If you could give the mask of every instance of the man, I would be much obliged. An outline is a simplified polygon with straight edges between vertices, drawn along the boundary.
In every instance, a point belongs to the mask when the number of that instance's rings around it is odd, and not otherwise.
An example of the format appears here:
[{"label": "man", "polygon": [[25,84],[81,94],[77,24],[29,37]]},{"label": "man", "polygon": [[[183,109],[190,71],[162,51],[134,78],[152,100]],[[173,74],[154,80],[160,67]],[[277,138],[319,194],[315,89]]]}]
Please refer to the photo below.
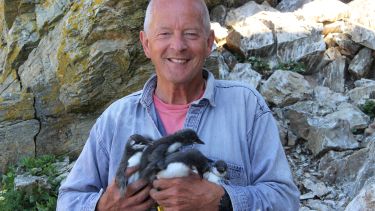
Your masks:
[{"label": "man", "polygon": [[[139,34],[146,56],[150,58],[155,67],[156,75],[147,82],[142,90],[116,101],[99,117],[93,128],[82,152],[66,181],[60,188],[58,203],[58,210],[148,210],[156,202],[166,210],[223,210],[229,209],[238,210],[298,210],[299,200],[299,193],[293,182],[288,164],[279,139],[278,130],[269,108],[256,90],[241,83],[215,80],[212,74],[203,69],[204,60],[210,54],[214,36],[210,28],[208,12],[203,0],[152,0],[147,9],[144,30]],[[222,159],[228,163],[228,181],[224,181],[219,185],[204,180],[193,174],[189,177],[157,180],[148,186],[142,179],[128,185],[124,199],[120,197],[118,188],[114,182],[115,173],[122,155],[125,143],[129,136],[136,133],[157,139],[182,128],[192,128],[206,144],[194,147],[213,160]],[[135,172],[136,168],[129,168],[126,172],[127,177]]]}]

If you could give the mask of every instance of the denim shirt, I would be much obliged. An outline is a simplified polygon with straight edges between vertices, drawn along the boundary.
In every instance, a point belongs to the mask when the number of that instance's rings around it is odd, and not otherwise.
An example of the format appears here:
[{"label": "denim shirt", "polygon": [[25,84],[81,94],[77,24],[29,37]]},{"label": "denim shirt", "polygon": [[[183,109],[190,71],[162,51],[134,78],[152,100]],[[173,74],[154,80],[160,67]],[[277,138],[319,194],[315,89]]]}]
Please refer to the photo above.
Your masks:
[{"label": "denim shirt", "polygon": [[[222,159],[228,163],[228,180],[222,181],[221,184],[229,194],[234,210],[298,210],[299,204],[299,192],[294,183],[279,137],[277,126],[270,110],[261,96],[254,88],[239,82],[216,80],[210,72],[202,71],[207,81],[206,89],[202,98],[191,103],[184,125],[185,128],[192,128],[206,144],[190,146],[198,149],[209,158],[213,160]],[[153,76],[146,83],[142,91],[138,91],[119,100],[110,105],[97,120],[81,153],[69,175],[60,188],[57,206],[57,210],[94,210],[101,195],[109,184],[113,182],[118,165],[124,151],[124,147],[129,136],[135,133],[148,136],[156,139],[162,137],[152,98],[156,84],[157,77]]]}]

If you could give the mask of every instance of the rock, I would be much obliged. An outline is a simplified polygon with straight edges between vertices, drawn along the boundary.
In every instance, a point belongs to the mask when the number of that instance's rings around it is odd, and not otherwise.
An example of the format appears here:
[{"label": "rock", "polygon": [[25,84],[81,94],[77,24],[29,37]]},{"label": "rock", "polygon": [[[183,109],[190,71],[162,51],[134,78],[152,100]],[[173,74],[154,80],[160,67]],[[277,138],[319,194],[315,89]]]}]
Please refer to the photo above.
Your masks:
[{"label": "rock", "polygon": [[38,4],[36,5],[35,9],[36,19],[36,23],[38,31],[44,33],[51,29],[58,20],[63,17],[65,12],[69,9],[71,1],[69,0],[56,0],[54,1],[45,1],[44,3]]},{"label": "rock", "polygon": [[357,196],[349,203],[345,209],[345,211],[351,211],[355,210],[368,211],[375,210],[375,178],[372,179],[372,180],[365,185]]},{"label": "rock", "polygon": [[277,9],[282,12],[293,12],[298,9],[302,7],[303,5],[313,1],[314,0],[283,0],[276,6],[276,10]]},{"label": "rock", "polygon": [[227,15],[226,17],[225,24],[228,26],[237,26],[244,25],[248,18],[262,11],[271,11],[276,12],[278,11],[269,6],[261,5],[258,4],[253,1],[250,1],[248,2],[242,6],[235,9],[230,10]]},{"label": "rock", "polygon": [[226,42],[226,38],[228,35],[228,30],[220,25],[219,23],[213,22],[211,24],[211,30],[213,30],[215,34],[215,40],[217,44],[218,47],[223,46]]},{"label": "rock", "polygon": [[318,102],[321,105],[329,105],[329,107],[334,108],[340,104],[344,102],[347,102],[349,98],[346,96],[340,93],[333,92],[333,91],[326,87],[320,86],[318,86],[314,88],[313,97],[314,95],[314,100]]},{"label": "rock", "polygon": [[44,189],[51,189],[51,187],[49,183],[48,182],[48,178],[47,178],[44,176],[40,176],[22,175],[17,175],[15,179],[14,180],[14,184],[15,190],[17,190],[24,191],[28,193],[32,193],[35,189],[39,188]]},{"label": "rock", "polygon": [[371,0],[354,0],[348,4],[350,8],[351,13],[350,17],[350,21],[357,23],[358,23],[371,29],[375,30],[375,16],[374,18],[375,10],[375,2]]},{"label": "rock", "polygon": [[363,188],[366,181],[370,178],[375,176],[375,167],[373,164],[375,161],[375,142],[371,142],[367,147],[353,152],[330,152],[325,155],[321,160],[319,166],[319,171],[324,172],[323,180],[331,184],[335,184],[342,187],[346,194],[350,197],[354,197]]},{"label": "rock", "polygon": [[351,37],[353,41],[373,50],[375,50],[375,29],[370,29],[360,24],[354,23],[349,23],[351,24],[347,24],[347,26],[345,30],[345,33],[349,34]]},{"label": "rock", "polygon": [[350,129],[352,130],[365,129],[367,126],[370,120],[370,118],[365,114],[357,107],[351,104],[347,103],[343,103],[338,107],[336,112],[326,115],[325,118],[330,119],[342,119],[348,121],[350,125]]},{"label": "rock", "polygon": [[373,55],[372,57],[372,52],[371,50],[367,48],[362,48],[364,49],[361,49],[351,62],[349,66],[350,73],[356,78],[358,79],[366,77],[369,73],[371,66],[374,60]]},{"label": "rock", "polygon": [[35,138],[39,131],[40,127],[38,120],[27,120],[25,121],[0,122],[0,147],[1,151],[0,156],[0,172],[4,172],[7,168],[8,164],[15,163],[20,159],[24,157],[30,157],[35,156],[35,146],[34,142]]},{"label": "rock", "polygon": [[345,73],[346,61],[344,57],[339,57],[333,61],[325,67],[324,67],[322,71],[318,73],[318,81],[319,81],[321,85],[329,87],[332,91],[339,92],[343,93],[345,90]]},{"label": "rock", "polygon": [[370,136],[375,135],[375,121],[369,125],[368,128],[365,129],[364,134],[366,136]]},{"label": "rock", "polygon": [[228,78],[228,79],[232,80],[241,81],[246,83],[254,87],[255,88],[257,88],[261,80],[261,75],[254,70],[252,69],[251,64],[247,63],[237,63],[231,72],[229,73]]},{"label": "rock", "polygon": [[309,84],[303,77],[303,76],[297,73],[289,71],[276,70],[266,82],[260,87],[260,91],[267,101],[274,104],[279,107],[290,105],[299,101],[309,99],[312,94],[312,90]]},{"label": "rock", "polygon": [[[152,67],[144,55],[138,39],[138,32],[143,23],[144,10],[146,2],[134,4],[129,1],[110,1],[105,2],[95,1],[84,1],[74,2],[61,20],[56,25],[40,42],[37,48],[32,51],[27,60],[19,69],[19,75],[25,89],[31,90],[35,97],[35,106],[36,114],[41,120],[41,130],[36,139],[37,149],[37,154],[44,154],[48,153],[61,154],[67,153],[78,154],[86,140],[90,128],[101,111],[112,101],[139,89],[152,72]],[[121,19],[126,16],[127,22]]]},{"label": "rock", "polygon": [[343,21],[335,21],[337,22],[329,23],[325,24],[322,33],[325,37],[326,36],[330,34],[344,35],[346,34],[341,34],[345,31],[346,23]]},{"label": "rock", "polygon": [[359,146],[352,134],[350,128],[349,122],[345,120],[339,119],[333,119],[315,118],[311,118],[306,121],[310,127],[310,130],[307,137],[308,142],[307,143],[307,147],[312,151],[314,155],[318,155],[326,152],[332,149],[346,150],[350,149],[354,149]]},{"label": "rock", "polygon": [[330,191],[323,182],[315,181],[310,180],[312,179],[307,179],[307,178],[302,181],[304,182],[302,182],[305,188],[312,191],[313,194],[311,194],[318,197],[322,197],[328,194]]},{"label": "rock", "polygon": [[304,4],[302,8],[294,12],[297,16],[306,20],[309,20],[321,23],[328,22],[334,22],[338,20],[340,20],[348,18],[349,16],[350,7],[347,5],[343,3],[338,0],[316,0],[309,3],[305,4]]},{"label": "rock", "polygon": [[222,5],[218,5],[213,8],[210,13],[210,18],[212,22],[216,22],[220,24],[220,25],[224,25],[225,23],[225,19],[227,15],[227,11],[228,12],[226,7]]},{"label": "rock", "polygon": [[349,35],[341,33],[330,33],[332,34],[328,34],[324,39],[327,44],[329,47],[333,47],[338,46],[337,48],[342,55],[345,55],[351,57],[351,58],[357,53],[361,46],[353,41],[350,37]]},{"label": "rock", "polygon": [[324,202],[324,201],[317,200],[311,199],[313,200],[308,200],[307,205],[309,207],[313,210],[326,211],[332,211],[333,209],[333,207],[325,203]]},{"label": "rock", "polygon": [[347,94],[352,102],[356,105],[361,105],[365,103],[365,101],[371,98],[371,96],[375,96],[375,81],[373,80],[366,79],[363,79],[356,81],[355,84],[356,87],[348,92]]}]

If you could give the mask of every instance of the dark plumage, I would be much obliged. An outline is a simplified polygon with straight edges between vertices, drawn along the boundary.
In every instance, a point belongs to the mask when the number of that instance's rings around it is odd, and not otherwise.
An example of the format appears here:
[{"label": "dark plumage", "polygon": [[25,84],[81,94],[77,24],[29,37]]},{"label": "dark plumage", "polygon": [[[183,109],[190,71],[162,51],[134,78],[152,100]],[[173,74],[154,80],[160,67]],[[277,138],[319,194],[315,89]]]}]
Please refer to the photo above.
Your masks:
[{"label": "dark plumage", "polygon": [[135,135],[130,136],[125,146],[125,149],[121,160],[118,168],[116,172],[115,181],[120,190],[120,193],[122,197],[124,195],[128,179],[125,174],[126,168],[129,167],[139,165],[140,159],[145,148],[150,145],[151,141],[151,139],[145,137],[137,134],[133,134]]},{"label": "dark plumage", "polygon": [[226,162],[222,160],[216,160],[208,171],[204,173],[204,178],[209,181],[214,183],[219,184],[219,181],[225,179],[227,173],[227,169],[228,167]]},{"label": "dark plumage", "polygon": [[210,160],[206,157],[198,150],[194,149],[189,150],[176,152],[171,154],[166,157],[163,166],[160,171],[157,172],[156,177],[159,178],[171,178],[188,176],[191,171],[199,174],[203,178],[204,172],[208,171],[210,166],[209,165]]},{"label": "dark plumage", "polygon": [[200,140],[197,134],[193,130],[189,129],[183,129],[171,135],[163,137],[155,141],[150,145],[146,148],[142,156],[140,166],[140,178],[144,178],[151,182],[154,178],[154,177],[158,170],[163,169],[164,161],[167,155],[177,151],[183,146],[194,144],[204,144],[204,142]]}]

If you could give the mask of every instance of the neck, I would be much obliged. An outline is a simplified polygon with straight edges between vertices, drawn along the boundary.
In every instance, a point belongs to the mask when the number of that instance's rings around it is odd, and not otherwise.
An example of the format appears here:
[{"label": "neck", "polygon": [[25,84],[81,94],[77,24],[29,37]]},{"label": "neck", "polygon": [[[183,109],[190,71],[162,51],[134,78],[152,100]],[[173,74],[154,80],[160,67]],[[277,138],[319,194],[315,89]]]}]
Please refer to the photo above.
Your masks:
[{"label": "neck", "polygon": [[183,105],[189,104],[195,100],[199,99],[202,93],[205,88],[205,81],[202,77],[200,80],[193,81],[188,84],[180,84],[162,83],[158,80],[155,92],[156,96],[163,102],[168,104]]}]

